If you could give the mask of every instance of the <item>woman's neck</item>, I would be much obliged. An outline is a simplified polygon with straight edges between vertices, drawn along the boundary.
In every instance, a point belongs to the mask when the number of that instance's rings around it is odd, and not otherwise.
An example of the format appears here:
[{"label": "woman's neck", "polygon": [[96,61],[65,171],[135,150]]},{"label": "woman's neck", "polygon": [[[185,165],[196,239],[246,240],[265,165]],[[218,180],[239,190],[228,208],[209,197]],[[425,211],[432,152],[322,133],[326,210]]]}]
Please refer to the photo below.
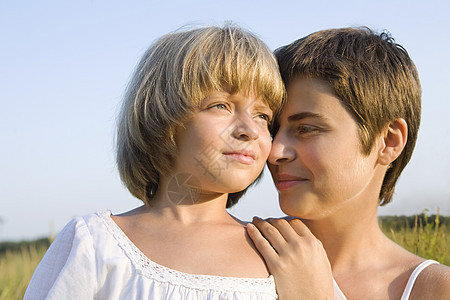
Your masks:
[{"label": "woman's neck", "polygon": [[377,212],[377,205],[372,208],[358,209],[345,209],[339,212],[335,212],[331,216],[318,220],[303,220],[312,232],[323,244],[334,272],[349,266],[361,267],[366,263],[368,256],[378,258],[377,253],[381,253],[386,244],[387,239],[381,231],[378,225]]}]

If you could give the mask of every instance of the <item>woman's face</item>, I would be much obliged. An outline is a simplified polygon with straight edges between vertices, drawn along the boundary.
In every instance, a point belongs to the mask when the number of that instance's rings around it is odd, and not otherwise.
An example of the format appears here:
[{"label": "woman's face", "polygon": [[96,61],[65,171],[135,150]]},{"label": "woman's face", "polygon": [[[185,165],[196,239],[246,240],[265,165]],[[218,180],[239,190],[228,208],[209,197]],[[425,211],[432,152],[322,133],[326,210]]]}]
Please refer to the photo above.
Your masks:
[{"label": "woman's face", "polygon": [[241,92],[234,94],[218,91],[209,93],[207,97],[202,101],[200,107],[184,127],[179,129],[176,134],[176,140],[178,148],[178,154],[173,174],[187,174],[201,184],[202,193],[231,193],[243,190],[254,181],[261,172],[268,157],[271,147],[271,140],[268,125],[272,118],[272,111],[264,101],[253,94],[248,94]]},{"label": "woman's face", "polygon": [[327,216],[339,209],[354,207],[359,199],[364,199],[368,197],[377,196],[380,187],[374,177],[379,178],[376,151],[372,151],[368,156],[362,153],[358,133],[357,124],[352,116],[343,106],[329,84],[324,81],[312,79],[297,78],[290,83],[287,90],[288,94],[288,99],[279,119],[280,127],[274,139],[272,149],[269,158],[269,168],[279,193],[279,199],[282,210],[287,214],[307,219],[314,219]]}]

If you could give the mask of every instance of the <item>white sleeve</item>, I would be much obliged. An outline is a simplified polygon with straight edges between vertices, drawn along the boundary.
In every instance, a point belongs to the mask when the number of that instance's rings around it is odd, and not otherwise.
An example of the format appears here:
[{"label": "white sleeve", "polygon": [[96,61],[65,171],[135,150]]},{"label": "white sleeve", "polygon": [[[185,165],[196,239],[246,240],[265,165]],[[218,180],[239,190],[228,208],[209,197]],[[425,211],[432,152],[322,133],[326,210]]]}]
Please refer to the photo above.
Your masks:
[{"label": "white sleeve", "polygon": [[83,218],[77,218],[69,222],[56,238],[49,248],[36,269],[29,284],[23,299],[93,299],[96,291],[96,277],[97,279],[95,256],[92,237],[86,224]]}]

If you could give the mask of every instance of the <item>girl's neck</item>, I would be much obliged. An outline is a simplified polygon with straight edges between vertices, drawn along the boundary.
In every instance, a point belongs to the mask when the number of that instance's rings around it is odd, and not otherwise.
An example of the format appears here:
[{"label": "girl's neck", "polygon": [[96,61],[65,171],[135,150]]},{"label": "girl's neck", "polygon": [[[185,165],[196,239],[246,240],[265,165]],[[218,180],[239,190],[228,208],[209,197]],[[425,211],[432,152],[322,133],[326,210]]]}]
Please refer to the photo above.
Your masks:
[{"label": "girl's neck", "polygon": [[209,193],[205,191],[199,190],[192,191],[190,186],[178,186],[176,190],[172,186],[162,183],[154,198],[150,199],[150,204],[143,209],[147,212],[152,214],[154,218],[184,225],[203,223],[220,223],[234,221],[234,218],[230,216],[226,210],[226,206],[228,194],[224,193]]}]

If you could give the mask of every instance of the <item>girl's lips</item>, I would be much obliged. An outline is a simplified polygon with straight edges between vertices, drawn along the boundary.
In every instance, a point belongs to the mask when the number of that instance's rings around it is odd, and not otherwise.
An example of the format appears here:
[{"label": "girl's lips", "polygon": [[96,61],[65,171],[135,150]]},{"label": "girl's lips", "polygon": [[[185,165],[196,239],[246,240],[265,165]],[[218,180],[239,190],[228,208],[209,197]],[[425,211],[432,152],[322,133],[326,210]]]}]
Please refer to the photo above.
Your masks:
[{"label": "girl's lips", "polygon": [[240,153],[223,153],[228,157],[234,159],[241,163],[249,165],[253,164],[255,159],[254,158],[254,157]]}]

